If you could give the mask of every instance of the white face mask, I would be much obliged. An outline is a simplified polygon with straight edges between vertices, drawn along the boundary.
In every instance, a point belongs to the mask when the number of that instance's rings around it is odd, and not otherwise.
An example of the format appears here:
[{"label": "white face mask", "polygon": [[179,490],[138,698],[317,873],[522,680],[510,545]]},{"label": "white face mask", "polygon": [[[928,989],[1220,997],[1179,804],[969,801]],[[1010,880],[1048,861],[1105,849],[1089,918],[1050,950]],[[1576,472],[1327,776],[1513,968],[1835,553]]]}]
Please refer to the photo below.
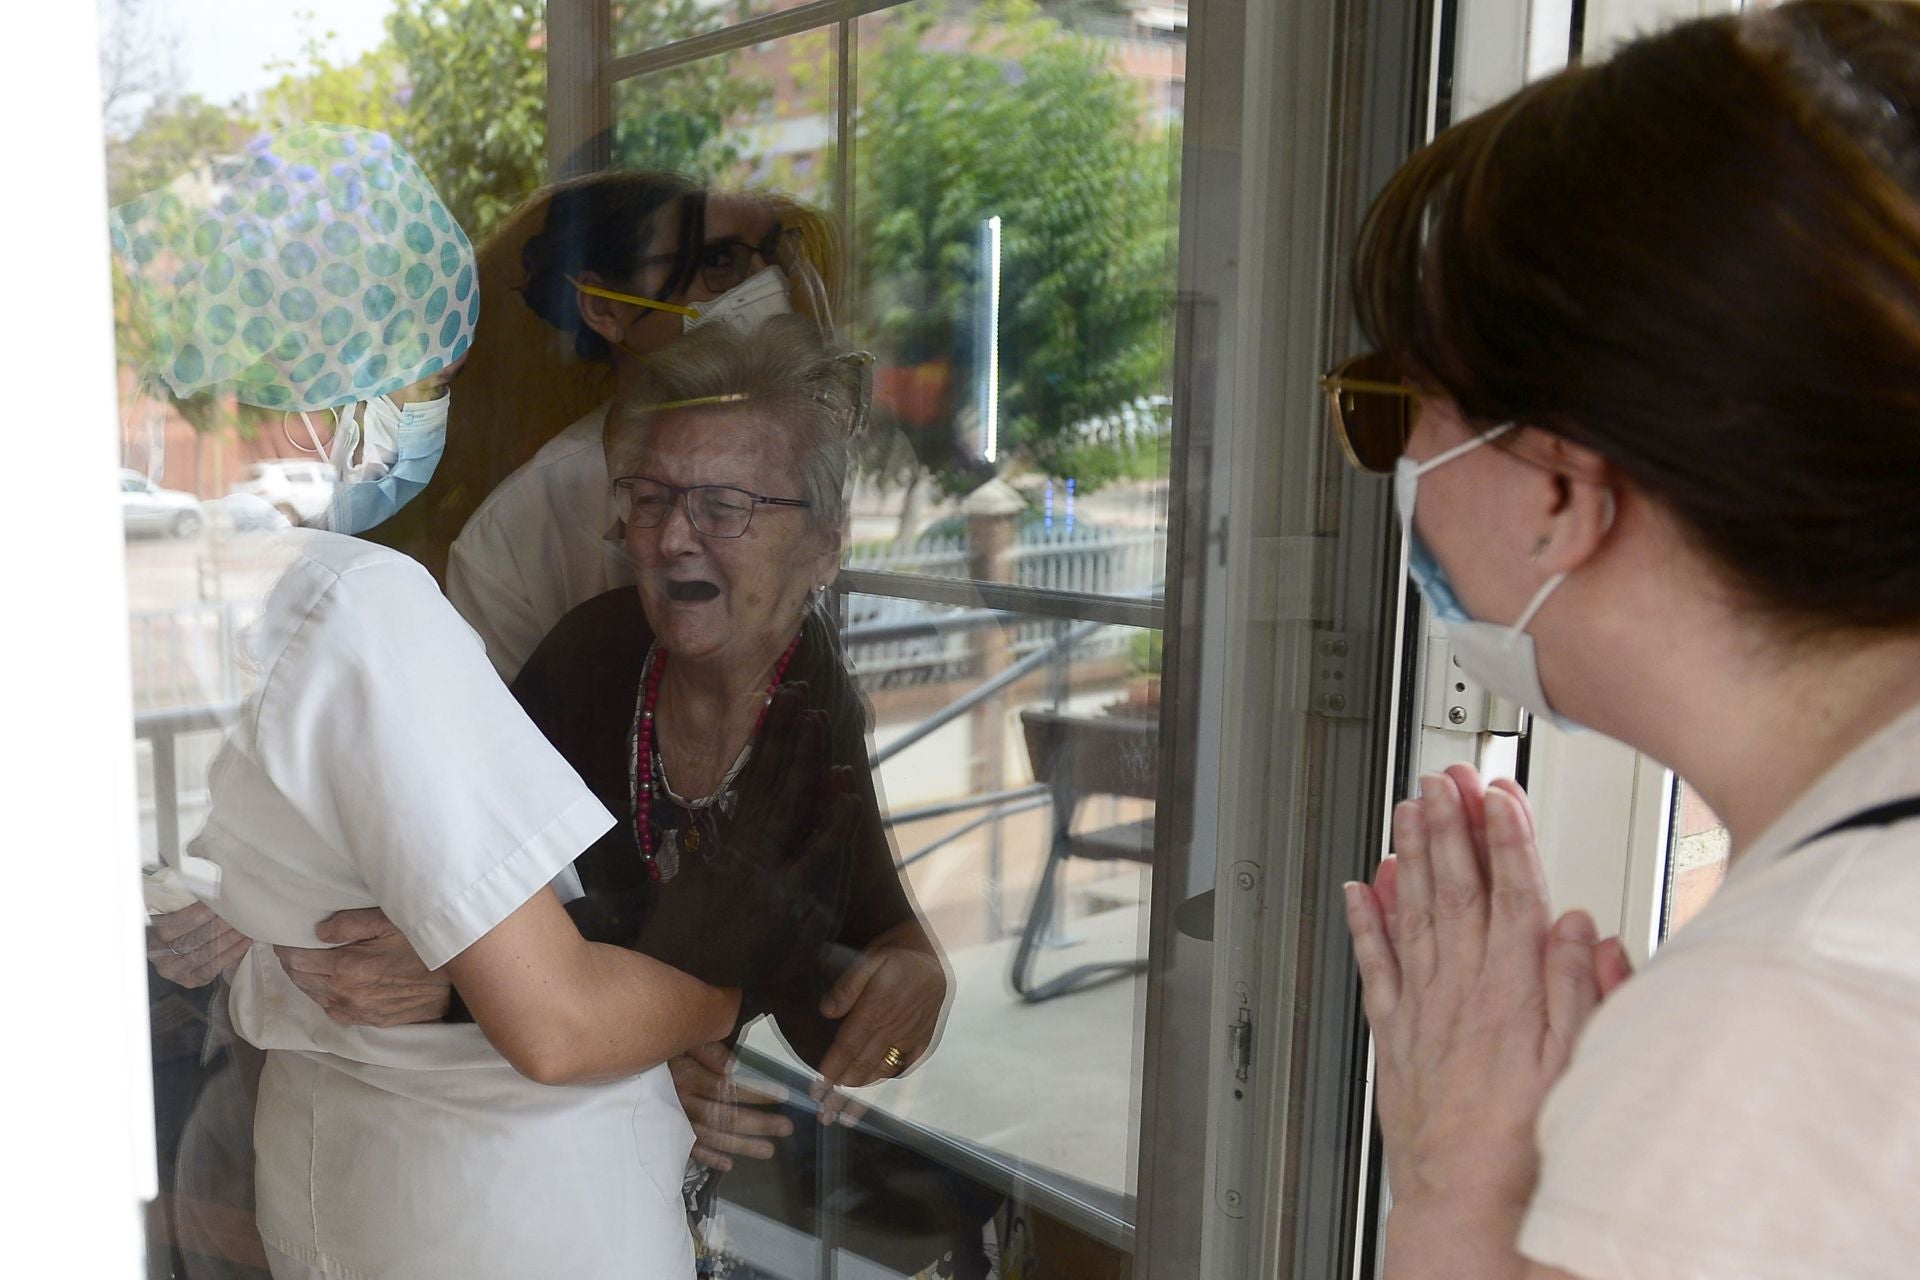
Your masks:
[{"label": "white face mask", "polygon": [[751,332],[768,318],[793,313],[786,273],[779,265],[770,265],[716,298],[691,305],[696,314],[684,318],[685,332],[710,323],[724,323],[742,332]]},{"label": "white face mask", "polygon": [[1524,629],[1568,574],[1556,573],[1543,583],[1514,623],[1506,625],[1472,619],[1460,601],[1444,571],[1413,526],[1418,477],[1514,429],[1510,423],[1492,429],[1420,463],[1401,455],[1396,466],[1395,495],[1408,545],[1409,572],[1443,628],[1455,659],[1467,675],[1495,694],[1510,699],[1567,731],[1578,731],[1583,727],[1559,714],[1549,705],[1540,678],[1534,640]]}]

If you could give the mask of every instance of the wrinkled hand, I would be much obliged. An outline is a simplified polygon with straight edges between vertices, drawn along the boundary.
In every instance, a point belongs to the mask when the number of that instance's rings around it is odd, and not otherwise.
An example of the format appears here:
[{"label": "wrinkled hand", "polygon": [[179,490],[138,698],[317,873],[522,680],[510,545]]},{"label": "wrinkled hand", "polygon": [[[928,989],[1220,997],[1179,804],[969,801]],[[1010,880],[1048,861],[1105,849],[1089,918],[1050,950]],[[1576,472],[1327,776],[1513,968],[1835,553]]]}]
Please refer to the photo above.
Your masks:
[{"label": "wrinkled hand", "polygon": [[1551,920],[1546,882],[1523,792],[1503,779],[1484,791],[1474,770],[1458,767],[1421,780],[1421,797],[1396,806],[1392,823],[1395,853],[1375,886],[1348,885],[1347,910],[1378,1062],[1376,1095],[1396,1209],[1458,1205],[1463,1215],[1516,1215],[1530,1194],[1537,1171],[1532,1126],[1547,1090],[1565,1068],[1573,1043],[1602,996],[1594,923],[1581,911]]},{"label": "wrinkled hand", "polygon": [[670,1070],[679,1099],[696,1135],[691,1157],[707,1167],[723,1172],[732,1169],[735,1156],[765,1161],[776,1152],[772,1139],[790,1136],[794,1129],[791,1120],[769,1108],[787,1101],[787,1089],[773,1082],[743,1087],[735,1080],[736,1059],[723,1042],[714,1042],[694,1048],[670,1061]]},{"label": "wrinkled hand", "polygon": [[[947,992],[947,975],[938,958],[924,949],[906,945],[876,945],[862,954],[842,976],[820,1005],[823,1016],[843,1020],[833,1043],[820,1064],[820,1080],[813,1086],[813,1095],[821,1101],[820,1122],[833,1124],[849,1103],[836,1089],[862,1086],[905,1073],[922,1060],[931,1047]],[[896,1070],[885,1065],[887,1049],[898,1048],[903,1064]]]},{"label": "wrinkled hand", "polygon": [[232,970],[251,947],[251,939],[240,933],[203,903],[195,903],[185,908],[150,919],[147,929],[147,957],[163,978],[182,987],[197,988]]},{"label": "wrinkled hand", "polygon": [[[790,981],[802,967],[819,965],[844,916],[853,868],[852,847],[861,809],[853,770],[828,764],[829,721],[825,711],[804,708],[804,685],[786,685],[775,692],[753,756],[737,782],[738,807],[703,851],[682,853],[682,869],[644,921],[636,945],[647,953],[692,972],[711,984],[756,990]],[[715,955],[715,936],[725,936],[724,954]]]},{"label": "wrinkled hand", "polygon": [[347,1025],[390,1027],[441,1020],[449,1007],[451,981],[444,971],[428,971],[406,938],[377,907],[338,912],[315,927],[319,940],[340,945],[317,949],[279,946],[273,948],[290,980],[335,1021]]}]

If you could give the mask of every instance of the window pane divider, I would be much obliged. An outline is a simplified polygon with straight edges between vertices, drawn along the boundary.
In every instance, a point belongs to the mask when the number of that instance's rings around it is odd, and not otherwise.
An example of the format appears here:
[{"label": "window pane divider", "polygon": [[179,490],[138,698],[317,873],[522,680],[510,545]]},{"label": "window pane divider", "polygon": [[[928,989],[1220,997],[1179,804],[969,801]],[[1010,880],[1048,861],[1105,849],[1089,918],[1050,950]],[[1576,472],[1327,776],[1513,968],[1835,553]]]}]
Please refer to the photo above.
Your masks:
[{"label": "window pane divider", "polygon": [[682,66],[696,61],[787,36],[796,35],[901,6],[910,0],[818,0],[794,8],[751,18],[743,22],[665,45],[626,55],[610,56],[602,65],[603,78],[610,86],[617,82]]}]

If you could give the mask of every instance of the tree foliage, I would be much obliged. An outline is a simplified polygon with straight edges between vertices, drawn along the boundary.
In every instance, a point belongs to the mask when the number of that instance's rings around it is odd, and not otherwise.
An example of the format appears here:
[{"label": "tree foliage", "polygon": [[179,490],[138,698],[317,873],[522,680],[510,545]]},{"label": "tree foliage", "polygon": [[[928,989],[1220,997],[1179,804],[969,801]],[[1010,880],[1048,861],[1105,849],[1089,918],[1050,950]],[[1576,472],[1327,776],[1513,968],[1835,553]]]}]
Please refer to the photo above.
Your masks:
[{"label": "tree foliage", "polygon": [[544,5],[533,0],[399,0],[388,20],[389,41],[404,67],[409,89],[401,138],[432,181],[449,210],[477,242],[523,197],[544,183],[546,174],[546,77]]},{"label": "tree foliage", "polygon": [[[761,78],[740,75],[738,58],[729,53],[625,81],[616,87],[613,162],[619,168],[673,170],[709,183],[722,183],[735,174],[744,157],[741,134],[732,126],[768,103],[772,90]],[[727,16],[722,8],[697,0],[625,0],[614,5],[612,17],[616,49],[635,50],[659,47],[718,28]]]},{"label": "tree foliage", "polygon": [[942,15],[929,10],[892,22],[864,65],[858,145],[860,236],[874,342],[896,366],[951,362],[943,409],[929,422],[900,424],[914,436],[921,459],[953,486],[972,471],[952,445],[972,426],[970,385],[982,275],[979,228],[991,215],[1001,217],[1000,436],[1003,451],[1016,451],[1045,473],[1075,476],[1084,490],[1117,476],[1124,462],[1112,448],[1086,441],[1077,427],[1163,387],[1167,370],[1174,144],[1146,131],[1146,107],[1137,84],[1113,66],[1105,50],[1017,2],[978,9],[960,50],[933,38]]},{"label": "tree foliage", "polygon": [[164,185],[218,155],[237,151],[258,129],[257,121],[240,109],[215,106],[196,95],[162,96],[148,106],[130,135],[123,139],[108,138],[105,151],[110,203],[119,203]]},{"label": "tree foliage", "polygon": [[300,58],[268,64],[266,71],[280,73],[280,79],[262,95],[263,128],[280,129],[311,122],[355,125],[405,137],[410,126],[406,65],[390,41],[354,58],[335,62],[329,48],[336,35],[331,31],[315,32],[312,12],[299,14],[303,29]]},{"label": "tree foliage", "polygon": [[[1127,470],[1125,451],[1081,429],[1165,385],[1175,139],[1151,131],[1140,86],[1113,65],[1109,49],[1044,17],[1030,0],[995,0],[960,19],[930,3],[871,20],[861,47],[854,235],[867,341],[924,411],[896,421],[914,445],[901,470],[924,465],[954,488],[973,472],[956,443],[972,425],[971,380],[981,273],[977,244],[982,220],[997,214],[1003,223],[1000,344],[1002,448],[1048,473],[1075,477],[1084,491]],[[279,75],[254,112],[163,94],[108,148],[112,198],[123,201],[244,144],[258,130],[317,120],[386,129],[407,146],[476,241],[547,177],[544,5],[537,0],[396,0],[383,44],[354,59],[334,55],[331,32],[306,30],[297,58],[266,69]],[[772,123],[773,87],[756,73],[769,57],[728,54],[626,81],[616,88],[614,162],[622,167],[676,169],[717,184],[793,182],[799,176],[760,157],[753,130]],[[656,47],[711,30],[731,11],[703,0],[616,0],[612,11],[617,51]],[[792,90],[779,104],[787,113],[829,112],[831,48],[823,35],[782,42],[778,58]],[[120,66],[121,84],[144,84],[140,66]],[[117,0],[136,19],[145,0]]]}]

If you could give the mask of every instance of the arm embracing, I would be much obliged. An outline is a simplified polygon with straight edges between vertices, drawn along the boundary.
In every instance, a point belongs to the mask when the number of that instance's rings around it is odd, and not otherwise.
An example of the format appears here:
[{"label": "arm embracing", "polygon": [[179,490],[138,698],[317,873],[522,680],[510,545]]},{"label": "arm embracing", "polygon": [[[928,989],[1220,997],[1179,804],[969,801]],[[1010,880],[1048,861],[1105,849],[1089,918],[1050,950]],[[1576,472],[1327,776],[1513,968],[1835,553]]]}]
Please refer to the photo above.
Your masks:
[{"label": "arm embracing", "polygon": [[693,1047],[724,1037],[732,1028],[739,1005],[739,991],[712,987],[641,953],[584,940],[550,888],[542,890],[448,964],[453,982],[488,1040],[520,1073],[542,1084],[569,1084],[614,1079],[639,1073]]}]

